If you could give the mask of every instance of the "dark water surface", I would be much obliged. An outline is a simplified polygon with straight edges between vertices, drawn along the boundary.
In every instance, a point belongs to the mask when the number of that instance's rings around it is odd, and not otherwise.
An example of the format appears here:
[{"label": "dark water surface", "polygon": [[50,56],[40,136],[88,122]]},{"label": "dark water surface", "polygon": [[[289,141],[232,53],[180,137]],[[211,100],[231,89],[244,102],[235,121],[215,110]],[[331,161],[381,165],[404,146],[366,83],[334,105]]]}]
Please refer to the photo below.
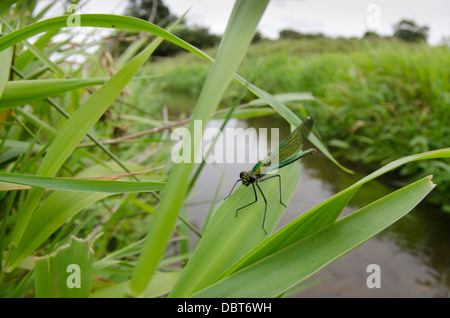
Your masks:
[{"label": "dark water surface", "polygon": [[[291,297],[450,297],[450,216],[425,203],[421,203],[414,210],[382,232],[357,248],[326,267],[302,283],[311,283],[311,287],[292,295]],[[277,229],[365,176],[357,173],[350,175],[341,170],[322,155],[310,156],[301,161],[301,173],[300,184],[279,223]],[[226,196],[242,171],[251,169],[253,164],[207,164],[197,182],[198,186],[194,190],[188,204],[191,221],[199,228],[203,226],[203,221],[208,212],[222,176],[224,176],[218,192],[217,204]],[[396,189],[386,185],[376,179],[362,187],[342,213],[341,217],[353,212],[379,198],[392,192]],[[368,288],[366,282],[368,275],[367,266],[371,264],[378,264],[381,270],[381,288]]]}]

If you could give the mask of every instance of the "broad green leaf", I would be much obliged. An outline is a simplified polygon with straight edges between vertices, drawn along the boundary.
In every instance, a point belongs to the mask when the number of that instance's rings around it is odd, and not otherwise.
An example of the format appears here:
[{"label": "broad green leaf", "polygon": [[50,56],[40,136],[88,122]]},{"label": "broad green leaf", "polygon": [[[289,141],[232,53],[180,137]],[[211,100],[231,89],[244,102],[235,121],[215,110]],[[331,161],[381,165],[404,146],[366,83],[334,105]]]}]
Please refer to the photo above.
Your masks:
[{"label": "broad green leaf", "polygon": [[5,267],[8,272],[14,270],[21,262],[44,242],[51,235],[68,220],[77,213],[91,204],[113,194],[109,193],[93,193],[78,192],[56,191],[38,208],[31,218],[28,226],[25,232],[20,245],[10,251],[9,263]]},{"label": "broad green leaf", "polygon": [[[131,17],[107,14],[80,14],[80,27],[93,27],[119,29],[132,30],[147,32],[155,35],[171,42],[185,49],[194,53],[198,53],[196,49],[187,43],[163,29],[149,22],[136,18]],[[23,40],[31,37],[37,34],[57,28],[63,28],[68,27],[67,21],[71,18],[67,16],[60,16],[43,20],[26,26],[4,35],[0,39],[0,51],[12,46],[17,43]]]},{"label": "broad green leaf", "polygon": [[[195,122],[200,120],[204,127],[217,107],[225,91],[233,78],[233,74],[241,62],[251,42],[257,25],[269,1],[255,0],[237,0],[234,6],[226,29],[218,50],[216,60],[212,65],[201,91],[188,128],[193,144],[189,145],[192,150],[190,163],[186,163],[175,165],[169,176],[168,182],[154,218],[151,223],[145,245],[137,263],[135,272],[130,283],[129,290],[131,295],[138,296],[145,290],[146,286],[157,267],[166,247],[176,219],[189,185],[189,179],[194,167],[194,157],[199,149],[203,131],[196,131]],[[186,138],[183,142],[188,142]]]},{"label": "broad green leaf", "polygon": [[[265,228],[268,234],[263,233],[262,225],[265,205],[261,194],[257,192],[258,202],[239,211],[237,218],[235,214],[235,210],[255,200],[252,188],[241,185],[232,195],[221,203],[212,217],[202,237],[197,244],[192,256],[183,271],[182,275],[172,291],[169,297],[187,297],[200,290],[212,284],[229,267],[252,250],[261,242],[268,237],[275,227],[285,208],[280,202],[278,178],[272,179],[259,183],[267,201],[267,215],[265,223]],[[281,175],[282,201],[286,204],[290,201],[298,185],[300,177],[300,166],[297,162],[277,171]]]},{"label": "broad green leaf", "polygon": [[[79,107],[65,123],[53,140],[49,149],[37,173],[38,176],[53,176],[72,152],[76,146],[112,103],[138,70],[147,60],[163,39],[157,38],[144,50],[122,68],[101,87],[85,102],[83,106]],[[39,188],[33,188],[30,191],[26,201],[19,213],[16,225],[12,238],[12,243],[17,246],[21,238],[30,218],[38,203],[42,195],[43,190]],[[30,34],[23,31],[25,27],[9,34],[20,31],[23,37]]]},{"label": "broad green leaf", "polygon": [[37,259],[35,266],[35,296],[38,298],[84,298],[89,297],[92,277],[92,266],[94,258],[94,254],[91,248],[93,240],[89,237],[84,240],[72,237],[68,245],[62,246],[52,254]]},{"label": "broad green leaf", "polygon": [[27,190],[31,187],[28,186],[25,186],[21,185],[8,183],[0,182],[0,191],[4,191],[21,190]]},{"label": "broad green leaf", "polygon": [[194,297],[213,297],[217,298],[234,297],[238,298],[243,297],[276,297],[291,287],[307,278],[327,265],[363,243],[405,215],[419,203],[435,186],[431,181],[431,177],[427,177],[384,197],[311,235],[281,250],[195,294]]},{"label": "broad green leaf", "polygon": [[[232,115],[232,118],[237,118],[241,119],[248,118],[253,118],[265,116],[275,114],[276,112],[274,109],[266,107],[253,107],[251,108],[236,108]],[[228,116],[226,112],[219,112],[221,113],[217,113],[211,118],[216,119],[224,119]]]},{"label": "broad green leaf", "polygon": [[13,106],[22,105],[29,102],[60,94],[71,90],[83,87],[102,84],[106,82],[107,78],[93,78],[91,79],[59,79],[37,80],[20,80],[7,82],[4,93],[0,101],[0,110],[5,109],[12,108]]},{"label": "broad green leaf", "polygon": [[14,49],[10,48],[2,52],[0,52],[0,62],[2,66],[0,69],[0,99],[3,97],[4,91],[6,87],[10,72],[10,67],[12,59],[13,50]]},{"label": "broad green leaf", "polygon": [[315,207],[288,224],[268,238],[257,247],[222,274],[220,278],[225,277],[278,251],[333,223],[338,217],[349,201],[361,186],[381,175],[409,162],[437,158],[446,158],[450,157],[450,148],[422,153],[402,158],[391,163],[379,169]]},{"label": "broad green leaf", "polygon": [[137,182],[121,181],[99,180],[76,179],[72,178],[44,177],[14,173],[10,173],[0,172],[0,181],[9,182],[23,185],[27,185],[42,188],[57,190],[73,191],[96,192],[116,193],[139,192],[161,191],[164,187],[164,183],[156,182]]}]

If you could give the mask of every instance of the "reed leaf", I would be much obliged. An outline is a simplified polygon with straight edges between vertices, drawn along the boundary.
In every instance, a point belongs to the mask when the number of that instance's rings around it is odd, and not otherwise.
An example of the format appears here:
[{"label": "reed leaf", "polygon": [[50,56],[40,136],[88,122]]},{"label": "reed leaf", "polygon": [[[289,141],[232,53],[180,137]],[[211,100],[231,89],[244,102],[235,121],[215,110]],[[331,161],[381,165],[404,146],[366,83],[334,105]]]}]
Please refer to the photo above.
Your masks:
[{"label": "reed leaf", "polygon": [[313,274],[333,261],[342,256],[366,241],[405,215],[427,195],[435,186],[431,181],[431,177],[427,177],[421,180],[394,192],[309,236],[283,249],[195,294],[194,297],[277,297],[290,288]]},{"label": "reed leaf", "polygon": [[166,247],[175,221],[187,190],[191,173],[194,167],[194,156],[199,149],[199,145],[202,137],[202,131],[195,131],[195,122],[200,120],[204,127],[217,107],[237,68],[242,60],[254,34],[257,25],[269,1],[249,0],[250,1],[236,1],[223,37],[218,50],[216,60],[209,72],[199,97],[188,129],[193,142],[192,143],[191,159],[190,163],[184,163],[175,165],[169,176],[166,187],[155,216],[150,225],[145,245],[139,259],[129,286],[130,295],[138,296],[143,292],[156,269]]}]

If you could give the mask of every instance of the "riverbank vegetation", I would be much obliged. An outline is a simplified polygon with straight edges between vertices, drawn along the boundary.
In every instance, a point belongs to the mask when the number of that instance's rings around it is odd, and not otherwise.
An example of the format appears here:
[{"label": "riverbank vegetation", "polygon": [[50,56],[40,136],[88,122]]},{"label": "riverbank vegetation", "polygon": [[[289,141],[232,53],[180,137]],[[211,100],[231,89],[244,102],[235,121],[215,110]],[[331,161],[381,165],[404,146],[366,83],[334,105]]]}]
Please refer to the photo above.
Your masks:
[{"label": "riverbank vegetation", "polygon": [[[446,147],[445,107],[448,103],[448,48],[434,48],[378,41],[324,38],[252,43],[256,27],[267,5],[267,0],[237,1],[219,49],[209,49],[209,55],[170,33],[181,19],[176,19],[165,29],[132,17],[104,14],[61,14],[43,18],[55,2],[37,10],[36,2],[5,1],[0,4],[2,35],[0,39],[0,251],[0,297],[281,297],[299,290],[295,287],[324,267],[365,242],[407,214],[435,188],[445,186],[450,149]],[[239,186],[228,199],[217,204],[214,200],[202,226],[192,225],[187,200],[202,168],[190,161],[175,165],[171,157],[172,143],[169,130],[182,125],[199,142],[203,134],[194,133],[196,120],[206,123],[212,118],[254,118],[262,114],[274,114],[292,126],[298,126],[307,114],[315,116],[317,125],[308,140],[339,169],[347,170],[335,156],[376,167],[373,172],[274,231],[283,211],[276,182],[263,187],[268,203],[265,233],[261,228],[261,200],[236,219],[235,210],[248,202],[248,194]],[[409,184],[339,219],[346,205],[366,183],[396,169],[412,169],[412,162],[424,162],[423,169],[435,166],[436,176],[419,176],[430,171],[420,171]],[[90,43],[92,32],[84,41],[72,42],[75,34],[85,27],[132,30],[152,37],[135,40],[117,57],[109,51],[110,38]],[[299,183],[300,164],[292,164],[280,170],[284,201],[287,205]],[[171,58],[157,58],[152,55],[164,39],[190,52]],[[198,150],[186,139],[189,149]]]},{"label": "riverbank vegetation", "polygon": [[[334,39],[320,37],[311,39],[295,39],[271,41],[261,41],[251,46],[245,61],[239,70],[240,74],[252,74],[252,81],[256,86],[276,94],[299,92],[310,92],[315,100],[288,103],[292,109],[301,110],[315,117],[317,130],[333,151],[333,155],[367,170],[373,170],[391,161],[410,154],[447,147],[449,143],[450,129],[450,48],[446,46],[431,47],[423,43],[409,43],[392,39]],[[165,72],[161,83],[171,92],[165,101],[183,110],[183,106],[174,95],[184,96],[187,101],[195,99],[207,74],[208,65],[187,54],[182,55],[155,63],[147,68],[149,73]],[[445,211],[450,212],[450,199],[447,194],[450,189],[450,166],[442,161],[429,161],[408,165],[397,172],[407,180],[433,173],[440,186],[429,197],[430,201],[441,206]],[[229,100],[224,100],[223,105],[230,105],[239,88],[237,84],[231,87],[228,93]],[[249,100],[254,96],[247,94]]]}]

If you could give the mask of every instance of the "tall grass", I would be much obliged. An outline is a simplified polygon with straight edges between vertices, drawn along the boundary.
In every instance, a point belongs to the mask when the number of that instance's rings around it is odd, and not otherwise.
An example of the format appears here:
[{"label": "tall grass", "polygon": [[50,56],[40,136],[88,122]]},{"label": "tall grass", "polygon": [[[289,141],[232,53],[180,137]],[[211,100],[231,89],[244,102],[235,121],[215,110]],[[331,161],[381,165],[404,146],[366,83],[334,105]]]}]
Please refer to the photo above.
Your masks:
[{"label": "tall grass", "polygon": [[[265,227],[270,233],[266,235],[260,228],[260,205],[250,206],[242,217],[236,219],[234,211],[246,201],[245,189],[241,187],[211,215],[194,250],[190,250],[190,233],[201,233],[189,222],[189,211],[183,202],[189,193],[193,163],[173,164],[170,157],[171,149],[170,128],[185,125],[193,132],[193,119],[201,120],[204,128],[212,117],[225,114],[214,112],[223,99],[233,78],[260,99],[246,104],[250,107],[268,105],[294,127],[302,120],[281,101],[314,99],[308,94],[273,95],[246,80],[236,72],[246,52],[267,2],[258,0],[237,1],[215,60],[203,52],[171,34],[170,27],[166,30],[145,21],[123,16],[89,14],[80,16],[80,27],[133,29],[156,36],[146,47],[143,41],[136,41],[115,64],[103,50],[76,66],[66,63],[69,55],[86,53],[83,45],[67,48],[53,37],[65,33],[67,15],[40,20],[51,4],[38,13],[34,2],[13,6],[0,6],[4,13],[0,43],[0,107],[1,111],[0,142],[0,248],[1,254],[0,295],[4,297],[124,297],[128,295],[150,297],[168,296],[173,297],[277,297],[334,260],[366,241],[407,213],[435,187],[430,176],[418,180],[337,222],[338,217],[348,202],[366,182],[410,162],[450,157],[449,148],[409,156],[392,162],[315,207],[275,233],[271,233],[283,211],[275,184],[267,186],[268,211]],[[208,75],[203,79],[191,118],[172,118],[165,107],[160,77],[145,72],[145,64],[162,39],[168,40],[207,62]],[[286,204],[298,185],[300,165],[294,164],[282,170]],[[82,266],[81,282],[84,287],[77,291],[67,286],[67,271],[73,264]],[[309,138],[330,160],[343,169],[317,137],[313,135]],[[55,46],[65,58],[54,59]],[[35,43],[26,43],[32,36],[38,36]],[[299,260],[310,265],[300,267]],[[192,157],[197,148],[192,145]]]}]

